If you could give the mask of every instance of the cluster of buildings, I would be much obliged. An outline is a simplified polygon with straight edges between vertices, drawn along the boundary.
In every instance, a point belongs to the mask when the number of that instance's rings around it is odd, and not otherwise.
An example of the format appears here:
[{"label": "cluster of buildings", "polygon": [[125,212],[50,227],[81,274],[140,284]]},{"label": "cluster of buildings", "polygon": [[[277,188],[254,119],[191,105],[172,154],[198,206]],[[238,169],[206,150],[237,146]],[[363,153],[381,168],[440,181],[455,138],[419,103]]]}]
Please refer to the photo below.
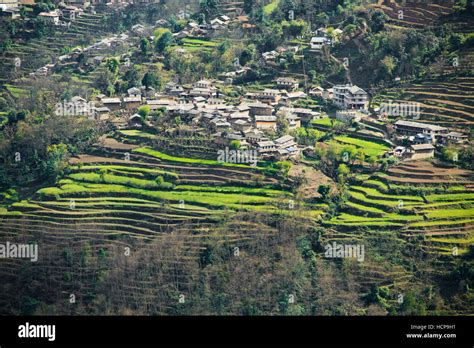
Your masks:
[{"label": "cluster of buildings", "polygon": [[[221,15],[209,21],[209,23],[203,22],[205,23],[200,24],[195,21],[191,20],[186,25],[182,30],[178,32],[173,34],[173,38],[179,39],[189,37],[209,37],[215,34],[224,32],[228,27],[232,21],[232,19],[225,15]],[[159,19],[155,24],[155,26],[160,27],[168,27],[171,25],[170,22],[164,19]]]},{"label": "cluster of buildings", "polygon": [[[93,106],[86,115],[101,122],[109,122],[117,128],[140,128],[146,125],[151,120],[153,113],[158,111],[171,120],[180,118],[180,127],[188,127],[194,134],[199,133],[209,135],[215,139],[216,143],[227,145],[234,140],[239,140],[241,148],[256,150],[261,158],[284,159],[299,155],[300,151],[293,137],[288,135],[272,140],[272,135],[276,133],[278,122],[287,122],[289,129],[301,127],[302,122],[308,122],[315,118],[321,117],[320,113],[311,109],[303,108],[297,108],[278,102],[283,99],[266,98],[268,93],[262,91],[260,98],[246,98],[242,97],[238,103],[229,105],[219,93],[215,81],[207,80],[201,80],[190,86],[182,86],[172,82],[168,83],[163,94],[152,92],[144,87],[129,89],[126,95],[118,97],[97,96]],[[149,119],[145,119],[136,112],[142,105],[147,105],[151,111]],[[275,80],[283,87],[289,87],[294,86],[294,81],[285,78]],[[80,97],[75,97],[75,101],[79,103],[88,103]],[[283,91],[275,89],[279,94]]]},{"label": "cluster of buildings", "polygon": [[460,132],[450,130],[449,128],[431,124],[411,121],[407,120],[399,120],[394,123],[394,128],[397,134],[397,140],[401,141],[405,140],[408,144],[408,147],[402,146],[398,146],[388,154],[401,158],[420,159],[425,159],[434,157],[435,145],[440,146],[445,146],[449,144],[454,144],[459,145],[467,142],[469,137],[465,134]]}]

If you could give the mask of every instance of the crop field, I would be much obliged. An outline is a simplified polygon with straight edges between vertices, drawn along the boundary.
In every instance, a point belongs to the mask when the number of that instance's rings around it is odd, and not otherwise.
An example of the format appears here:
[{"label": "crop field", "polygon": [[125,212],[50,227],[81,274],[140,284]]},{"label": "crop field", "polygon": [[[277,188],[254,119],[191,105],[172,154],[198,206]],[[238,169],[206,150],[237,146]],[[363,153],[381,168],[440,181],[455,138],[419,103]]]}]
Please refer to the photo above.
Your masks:
[{"label": "crop field", "polygon": [[[380,0],[375,4],[370,6],[381,10],[389,17],[391,23],[397,27],[404,27],[416,29],[422,29],[427,27],[436,25],[440,18],[453,12],[452,8],[455,2],[454,0],[439,1],[435,3],[412,1],[403,2],[392,0]],[[399,15],[401,10],[404,16]]]},{"label": "crop field", "polygon": [[427,122],[449,127],[474,127],[474,121],[473,116],[474,110],[474,100],[472,96],[474,89],[474,78],[470,77],[459,77],[440,80],[425,80],[419,83],[413,83],[402,88],[390,88],[374,98],[374,103],[383,102],[387,103],[390,102],[403,104],[414,103],[419,103],[420,109],[420,115],[416,122]]},{"label": "crop field", "polygon": [[330,143],[338,145],[352,145],[358,149],[362,149],[366,155],[371,156],[379,156],[383,154],[389,150],[388,146],[374,142],[362,140],[357,138],[346,136],[336,136]]},{"label": "crop field", "polygon": [[[431,243],[427,237],[425,247],[430,252],[440,252],[445,255],[450,255],[452,250],[444,249],[440,251],[439,246],[448,248],[459,247],[459,253],[467,253],[469,243],[464,241],[472,239],[474,231],[473,224],[473,215],[474,194],[469,187],[459,185],[459,181],[453,176],[450,183],[447,179],[442,185],[434,180],[422,186],[417,186],[418,192],[409,186],[409,180],[403,185],[397,182],[393,184],[390,180],[380,181],[387,176],[372,175],[368,181],[361,177],[356,185],[351,186],[346,212],[331,220],[328,224],[343,228],[355,228],[376,226],[397,229],[402,237],[417,235],[430,236],[432,231],[436,231],[436,237],[442,238],[444,233],[451,238],[437,240]],[[427,162],[419,162],[418,168],[427,168]],[[449,189],[453,183],[458,193],[453,194]],[[436,173],[437,167],[431,167],[432,171]],[[414,178],[409,178],[414,182],[419,182]],[[441,172],[446,169],[440,168]]]},{"label": "crop field", "polygon": [[[67,174],[53,186],[41,188],[30,199],[14,203],[8,210],[0,209],[0,236],[21,236],[29,240],[38,240],[45,249],[56,247],[48,253],[48,258],[56,258],[57,268],[51,270],[52,282],[59,281],[67,274],[72,280],[57,287],[57,295],[61,297],[61,292],[78,291],[75,284],[81,279],[87,284],[87,275],[78,273],[80,265],[74,266],[63,255],[71,253],[79,258],[87,252],[91,259],[90,270],[99,265],[94,262],[105,262],[116,259],[118,251],[127,248],[146,250],[158,250],[157,258],[163,268],[171,272],[193,264],[212,241],[216,240],[243,248],[249,248],[261,238],[267,238],[275,234],[275,229],[267,225],[265,216],[285,216],[302,213],[305,219],[316,220],[325,211],[325,205],[299,201],[288,188],[277,185],[275,178],[276,172],[244,165],[227,165],[214,161],[171,156],[144,146],[132,151],[130,161],[122,160],[125,149],[115,140],[99,150],[104,154],[86,155],[72,159]],[[123,289],[127,296],[139,296],[135,299],[143,304],[140,293],[148,288],[143,284],[136,287],[135,291]],[[15,269],[2,260],[1,275],[11,279]],[[175,280],[174,293],[186,291],[187,285]],[[143,136],[142,132],[119,131],[115,138],[121,140],[121,134]],[[172,255],[166,254],[166,249],[176,250]],[[167,308],[161,308],[157,313],[166,313]],[[166,285],[161,283],[156,285],[158,290]],[[74,234],[74,242],[69,238]],[[238,218],[238,225],[233,225]]]}]

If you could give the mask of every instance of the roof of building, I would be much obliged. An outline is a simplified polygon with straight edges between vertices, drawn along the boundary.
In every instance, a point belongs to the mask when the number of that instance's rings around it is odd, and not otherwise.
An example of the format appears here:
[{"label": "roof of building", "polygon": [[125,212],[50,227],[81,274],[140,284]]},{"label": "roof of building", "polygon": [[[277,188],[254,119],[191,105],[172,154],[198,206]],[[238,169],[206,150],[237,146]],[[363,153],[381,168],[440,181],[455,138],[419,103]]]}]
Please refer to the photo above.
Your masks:
[{"label": "roof of building", "polygon": [[428,129],[434,131],[438,131],[445,130],[448,128],[435,125],[422,123],[410,121],[403,120],[399,120],[394,123],[394,125],[399,126],[404,126],[416,128]]},{"label": "roof of building", "polygon": [[112,104],[121,103],[121,102],[120,98],[102,98],[101,101],[103,104]]},{"label": "roof of building", "polygon": [[433,145],[429,144],[418,144],[414,145],[409,146],[414,150],[416,151],[421,150],[433,150],[435,149]]},{"label": "roof of building", "polygon": [[275,143],[279,145],[280,144],[282,144],[290,141],[294,141],[294,138],[290,135],[285,135],[275,140]]},{"label": "roof of building", "polygon": [[130,102],[141,102],[141,96],[134,96],[132,97],[124,97],[123,100],[125,103]]},{"label": "roof of building", "polygon": [[276,116],[255,116],[255,121],[258,122],[276,122],[277,119]]},{"label": "roof of building", "polygon": [[275,145],[273,141],[266,140],[268,141],[265,141],[257,142],[257,146],[260,147],[276,146]]}]

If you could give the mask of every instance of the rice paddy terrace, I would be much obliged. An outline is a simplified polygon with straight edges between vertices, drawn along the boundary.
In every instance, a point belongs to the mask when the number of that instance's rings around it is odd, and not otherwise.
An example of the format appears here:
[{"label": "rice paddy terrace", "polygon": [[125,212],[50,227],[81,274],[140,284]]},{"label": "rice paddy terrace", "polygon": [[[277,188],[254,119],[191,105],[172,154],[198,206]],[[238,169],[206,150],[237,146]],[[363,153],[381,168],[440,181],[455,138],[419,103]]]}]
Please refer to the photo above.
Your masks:
[{"label": "rice paddy terrace", "polygon": [[[43,303],[52,303],[64,297],[64,307],[57,309],[62,313],[69,313],[68,300],[69,294],[77,294],[79,301],[89,303],[96,297],[92,295],[104,278],[117,276],[116,266],[126,273],[131,271],[133,280],[118,289],[109,289],[149,313],[166,314],[181,293],[191,293],[186,272],[202,262],[210,245],[236,246],[243,252],[263,239],[273,238],[278,232],[274,217],[296,215],[300,221],[315,220],[325,208],[323,204],[315,204],[298,200],[286,184],[282,184],[278,173],[274,168],[236,164],[226,164],[211,160],[170,156],[151,147],[142,139],[153,138],[149,133],[123,130],[128,139],[135,139],[140,145],[123,143],[109,138],[93,152],[71,159],[68,173],[55,186],[42,188],[32,197],[1,211],[0,235],[5,239],[35,241],[39,244],[40,262],[27,270],[14,260],[1,260],[0,271],[3,279],[1,308],[5,311],[15,311],[33,294]],[[150,279],[136,270],[136,265],[153,256],[153,263],[164,277]],[[150,308],[151,298],[160,292],[169,300],[170,308]],[[30,278],[35,280],[20,293],[13,292],[24,272],[33,272]],[[123,256],[128,247],[132,257]]]},{"label": "rice paddy terrace", "polygon": [[391,102],[400,104],[419,103],[420,109],[420,117],[417,121],[421,122],[434,123],[443,126],[466,129],[466,127],[472,128],[474,125],[474,101],[473,97],[474,85],[474,77],[452,77],[443,80],[439,79],[428,79],[421,82],[412,83],[387,89],[382,93],[376,96],[372,102],[374,104]]},{"label": "rice paddy terrace", "polygon": [[370,7],[382,10],[389,18],[389,21],[394,28],[406,27],[407,28],[421,29],[436,25],[440,19],[453,13],[454,0],[423,1],[409,0],[402,1],[392,0],[378,0],[377,4],[371,4]]},{"label": "rice paddy terrace", "polygon": [[[70,23],[69,29],[55,31],[54,35],[49,35],[39,38],[30,40],[26,42],[18,42],[13,44],[11,49],[5,52],[0,69],[0,82],[5,82],[17,77],[33,72],[40,67],[54,62],[55,58],[67,53],[67,51],[77,45],[84,45],[90,43],[91,39],[103,36],[107,33],[104,29],[104,25],[105,15],[98,14],[85,13]],[[21,68],[14,69],[14,58],[21,58]]]},{"label": "rice paddy terrace", "polygon": [[[327,235],[331,241],[353,241],[370,240],[385,235],[387,243],[393,242],[392,256],[408,253],[412,256],[419,252],[430,260],[425,271],[434,273],[430,277],[436,277],[444,273],[448,273],[452,267],[469,253],[474,242],[474,173],[453,168],[442,168],[428,162],[416,161],[402,164],[389,169],[388,173],[360,176],[350,185],[349,199],[342,213],[328,221],[323,222],[332,232]],[[359,283],[362,287],[361,291],[368,291],[368,285],[377,282],[399,292],[407,285],[417,281],[412,269],[380,259],[380,264],[365,263],[360,275]],[[468,312],[472,315],[472,290],[461,300],[470,308]],[[373,253],[381,255],[382,244],[378,238],[379,245],[373,245]],[[455,308],[448,313],[459,313]],[[391,258],[384,252],[384,256]]]}]

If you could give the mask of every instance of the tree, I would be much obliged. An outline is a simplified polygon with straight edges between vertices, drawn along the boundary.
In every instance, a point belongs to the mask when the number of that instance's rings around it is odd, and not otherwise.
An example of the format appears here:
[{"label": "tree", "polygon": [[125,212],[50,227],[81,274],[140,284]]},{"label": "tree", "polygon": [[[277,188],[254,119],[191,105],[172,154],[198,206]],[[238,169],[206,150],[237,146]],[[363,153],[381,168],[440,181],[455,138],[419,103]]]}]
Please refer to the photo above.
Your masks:
[{"label": "tree", "polygon": [[256,51],[255,45],[251,44],[252,45],[249,45],[242,51],[240,56],[239,63],[243,66],[250,62],[254,59]]},{"label": "tree", "polygon": [[164,53],[169,46],[171,46],[171,45],[173,41],[173,37],[170,31],[168,30],[161,35],[157,41],[155,47],[156,51],[160,53]]},{"label": "tree", "polygon": [[241,145],[240,141],[238,140],[232,140],[230,143],[230,148],[234,150],[236,150],[240,149]]},{"label": "tree", "polygon": [[155,74],[151,72],[146,72],[142,80],[142,85],[146,87],[148,89],[151,87],[155,86],[157,83],[157,78]]},{"label": "tree", "polygon": [[319,185],[317,192],[321,195],[322,199],[325,201],[328,199],[330,191],[331,191],[331,186],[329,185]]},{"label": "tree", "polygon": [[109,71],[114,75],[118,74],[119,62],[117,58],[108,58],[105,63],[106,66]]},{"label": "tree", "polygon": [[343,164],[340,164],[337,169],[338,179],[340,183],[346,182],[345,181],[345,180],[350,173],[350,170],[347,165]]},{"label": "tree", "polygon": [[286,21],[282,23],[283,30],[290,36],[294,37],[303,35],[305,31],[306,31],[308,27],[308,23],[307,23],[303,20],[293,20],[289,22],[286,22]]},{"label": "tree", "polygon": [[254,0],[244,0],[244,6],[243,8],[245,13],[247,14],[251,14],[253,9],[254,4]]},{"label": "tree", "polygon": [[56,175],[61,175],[63,171],[67,165],[67,158],[68,154],[67,145],[60,143],[62,144],[56,144],[48,146],[47,151],[47,157],[45,169],[45,173],[47,178],[52,179],[56,179]]},{"label": "tree", "polygon": [[375,33],[376,33],[383,30],[384,28],[385,23],[387,20],[387,16],[383,11],[377,10],[372,13],[372,15],[370,19],[371,25],[370,23],[371,30]]},{"label": "tree", "polygon": [[146,56],[149,52],[150,44],[149,40],[146,38],[142,38],[140,41],[140,49],[142,54]]},{"label": "tree", "polygon": [[149,105],[142,105],[138,110],[138,114],[140,115],[143,120],[145,120],[150,113],[151,109]]},{"label": "tree", "polygon": [[287,119],[285,117],[281,116],[280,115],[277,119],[277,132],[280,136],[285,135],[288,131],[289,127],[289,123]]},{"label": "tree", "polygon": [[201,12],[205,15],[206,19],[209,19],[219,14],[219,5],[217,0],[201,0],[200,3],[200,8]]},{"label": "tree", "polygon": [[381,62],[381,65],[385,72],[388,77],[391,77],[393,72],[396,67],[396,62],[394,57],[389,55],[388,55],[384,57]]}]

